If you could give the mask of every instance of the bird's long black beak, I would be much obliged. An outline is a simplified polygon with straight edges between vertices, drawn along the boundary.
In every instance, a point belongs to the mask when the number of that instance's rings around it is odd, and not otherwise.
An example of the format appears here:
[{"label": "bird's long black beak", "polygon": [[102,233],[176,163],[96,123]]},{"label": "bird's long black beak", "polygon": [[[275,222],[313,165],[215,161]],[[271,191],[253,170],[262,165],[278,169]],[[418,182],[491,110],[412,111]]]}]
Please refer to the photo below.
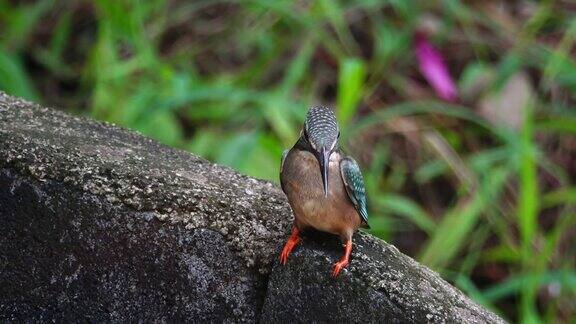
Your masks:
[{"label": "bird's long black beak", "polygon": [[326,198],[328,194],[328,175],[329,165],[330,155],[331,151],[323,147],[319,155],[319,162],[320,166],[323,185],[325,196]]}]

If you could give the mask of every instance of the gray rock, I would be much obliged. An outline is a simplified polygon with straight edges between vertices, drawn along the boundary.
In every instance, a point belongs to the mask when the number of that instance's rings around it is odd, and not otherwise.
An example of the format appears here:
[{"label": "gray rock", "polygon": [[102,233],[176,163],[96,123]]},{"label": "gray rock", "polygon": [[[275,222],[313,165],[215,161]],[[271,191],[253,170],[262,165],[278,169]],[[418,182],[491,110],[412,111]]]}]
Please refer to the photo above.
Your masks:
[{"label": "gray rock", "polygon": [[41,182],[28,179],[8,169],[1,169],[0,174],[0,197],[1,215],[0,258],[2,266],[0,272],[0,322],[9,321],[103,322],[124,322],[137,320],[180,322],[189,319],[221,322],[227,320],[254,322],[258,318],[265,286],[264,276],[244,266],[239,258],[229,247],[221,233],[208,229],[187,229],[183,226],[160,220],[150,213],[138,212],[124,206],[114,204],[56,181],[48,180]]},{"label": "gray rock", "polygon": [[269,280],[262,316],[263,322],[307,322],[313,318],[316,322],[421,323],[427,322],[438,323],[448,322],[467,323],[492,323],[503,322],[498,317],[472,302],[465,296],[433,272],[398,251],[395,247],[369,235],[361,232],[354,236],[354,248],[350,265],[335,280],[330,277],[332,266],[342,255],[342,244],[336,237],[313,231],[304,238],[304,243],[296,248],[285,266],[275,265]]},{"label": "gray rock", "polygon": [[399,252],[392,246],[367,234],[356,235],[351,266],[335,280],[329,277],[331,266],[343,252],[336,239],[326,235],[312,235],[295,251],[284,268],[277,265],[278,253],[289,232],[292,217],[284,196],[273,183],[249,178],[180,150],[166,147],[140,135],[108,124],[77,118],[0,93],[0,284],[0,321],[61,321],[122,322],[129,321],[254,322],[289,321],[312,322],[501,322],[498,317],[474,303],[431,271]]}]

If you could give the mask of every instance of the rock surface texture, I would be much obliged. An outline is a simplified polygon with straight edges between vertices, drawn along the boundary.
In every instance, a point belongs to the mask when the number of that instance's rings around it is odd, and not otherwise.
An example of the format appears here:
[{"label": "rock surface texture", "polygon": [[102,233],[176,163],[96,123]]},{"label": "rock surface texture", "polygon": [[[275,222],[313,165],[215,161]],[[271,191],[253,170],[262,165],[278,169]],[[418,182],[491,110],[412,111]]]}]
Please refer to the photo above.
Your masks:
[{"label": "rock surface texture", "polygon": [[292,216],[282,192],[271,183],[250,178],[182,151],[166,147],[138,134],[107,124],[74,117],[0,93],[0,321],[117,322],[137,321],[202,322],[456,322],[492,323],[503,322],[499,317],[477,305],[434,273],[401,253],[394,247],[367,234],[356,234],[351,266],[336,279],[329,277],[331,266],[340,256],[341,246],[334,237],[313,232],[298,246],[285,267],[278,266],[277,255],[289,232]]}]

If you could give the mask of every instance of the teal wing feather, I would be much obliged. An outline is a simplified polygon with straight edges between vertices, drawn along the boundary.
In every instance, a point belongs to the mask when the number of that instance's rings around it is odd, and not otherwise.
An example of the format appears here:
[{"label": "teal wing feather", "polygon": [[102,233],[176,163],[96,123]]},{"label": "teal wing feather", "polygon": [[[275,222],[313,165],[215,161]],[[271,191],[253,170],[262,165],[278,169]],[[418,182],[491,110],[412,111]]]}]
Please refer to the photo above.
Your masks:
[{"label": "teal wing feather", "polygon": [[348,196],[358,212],[366,228],[370,228],[368,221],[368,217],[366,197],[366,192],[363,177],[356,161],[350,157],[344,157],[340,163],[340,168],[342,177]]},{"label": "teal wing feather", "polygon": [[280,180],[282,189],[285,193],[284,186],[282,179],[282,171],[284,166],[284,162],[290,150],[288,149],[286,149],[285,151],[284,149],[281,160],[280,173]]}]

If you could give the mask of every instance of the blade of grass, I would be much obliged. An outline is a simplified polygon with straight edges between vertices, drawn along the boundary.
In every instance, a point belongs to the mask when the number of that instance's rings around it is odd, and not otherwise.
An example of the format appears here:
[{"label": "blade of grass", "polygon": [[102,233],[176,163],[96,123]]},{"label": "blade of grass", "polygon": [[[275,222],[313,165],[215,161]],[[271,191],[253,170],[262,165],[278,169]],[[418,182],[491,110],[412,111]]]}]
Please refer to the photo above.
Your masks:
[{"label": "blade of grass", "polygon": [[[532,245],[537,233],[538,223],[537,221],[539,200],[536,158],[535,148],[533,142],[534,130],[533,106],[527,105],[524,110],[524,120],[520,136],[520,158],[519,183],[518,221],[521,240],[522,264],[524,271],[532,271],[534,256]],[[526,276],[526,281],[522,288],[521,295],[521,300],[520,315],[523,320],[530,323],[538,321],[538,313],[536,307],[537,282],[534,281],[535,276]]]},{"label": "blade of grass", "polygon": [[565,204],[576,204],[576,187],[571,187],[567,188],[561,188],[557,190],[547,193],[542,197],[541,206],[543,209]]},{"label": "blade of grass", "polygon": [[509,173],[508,169],[497,168],[490,171],[491,177],[480,184],[477,190],[470,196],[461,200],[459,204],[445,215],[431,238],[421,252],[418,259],[433,268],[438,269],[445,268],[452,260],[465,244],[466,238],[470,237],[473,228],[484,209],[489,207],[497,197],[507,178]]},{"label": "blade of grass", "polygon": [[0,21],[3,21],[1,42],[8,48],[14,50],[19,51],[23,48],[44,14],[54,6],[54,0],[44,0],[42,1],[35,1],[30,4],[17,6],[15,5],[8,6],[9,9],[0,14]]},{"label": "blade of grass", "polygon": [[431,235],[436,230],[436,224],[430,216],[418,205],[408,198],[394,194],[388,194],[384,195],[374,196],[372,199],[374,204],[379,205],[379,207],[392,213],[397,214],[407,219],[416,225],[420,229]]},{"label": "blade of grass", "polygon": [[286,70],[284,78],[280,86],[280,93],[290,94],[294,89],[298,83],[304,76],[309,66],[312,56],[314,52],[315,46],[314,42],[309,38],[303,40],[298,53],[292,61]]},{"label": "blade of grass", "polygon": [[[535,281],[539,287],[553,283],[558,283],[563,287],[572,291],[576,291],[576,272],[572,270],[560,270],[556,271],[549,271],[539,276],[527,275],[521,275],[511,276],[506,280],[501,283],[492,286],[482,291],[483,298],[492,303],[517,294],[523,290],[526,281]],[[526,278],[528,277],[535,277],[533,278]]]},{"label": "blade of grass", "polygon": [[0,45],[0,89],[12,95],[22,97],[35,102],[40,102],[39,97],[30,80],[18,56],[9,55]]},{"label": "blade of grass", "polygon": [[345,10],[340,3],[340,1],[332,0],[320,0],[319,12],[321,12],[327,19],[335,30],[340,41],[348,54],[358,55],[360,54],[360,50],[351,33],[347,23],[345,20],[346,14]]},{"label": "blade of grass", "polygon": [[496,136],[502,141],[506,143],[516,143],[516,136],[511,130],[499,127],[495,127],[482,118],[470,111],[467,107],[435,101],[427,101],[407,102],[393,105],[383,109],[377,109],[372,113],[367,115],[352,126],[349,130],[349,137],[359,136],[359,134],[371,127],[379,125],[388,120],[401,116],[406,116],[422,114],[438,114],[460,119],[473,123],[485,129]]},{"label": "blade of grass", "polygon": [[346,58],[341,62],[339,70],[337,101],[337,115],[339,123],[344,127],[348,124],[350,120],[355,114],[363,94],[363,87],[366,71],[365,66],[363,61],[357,58]]}]

